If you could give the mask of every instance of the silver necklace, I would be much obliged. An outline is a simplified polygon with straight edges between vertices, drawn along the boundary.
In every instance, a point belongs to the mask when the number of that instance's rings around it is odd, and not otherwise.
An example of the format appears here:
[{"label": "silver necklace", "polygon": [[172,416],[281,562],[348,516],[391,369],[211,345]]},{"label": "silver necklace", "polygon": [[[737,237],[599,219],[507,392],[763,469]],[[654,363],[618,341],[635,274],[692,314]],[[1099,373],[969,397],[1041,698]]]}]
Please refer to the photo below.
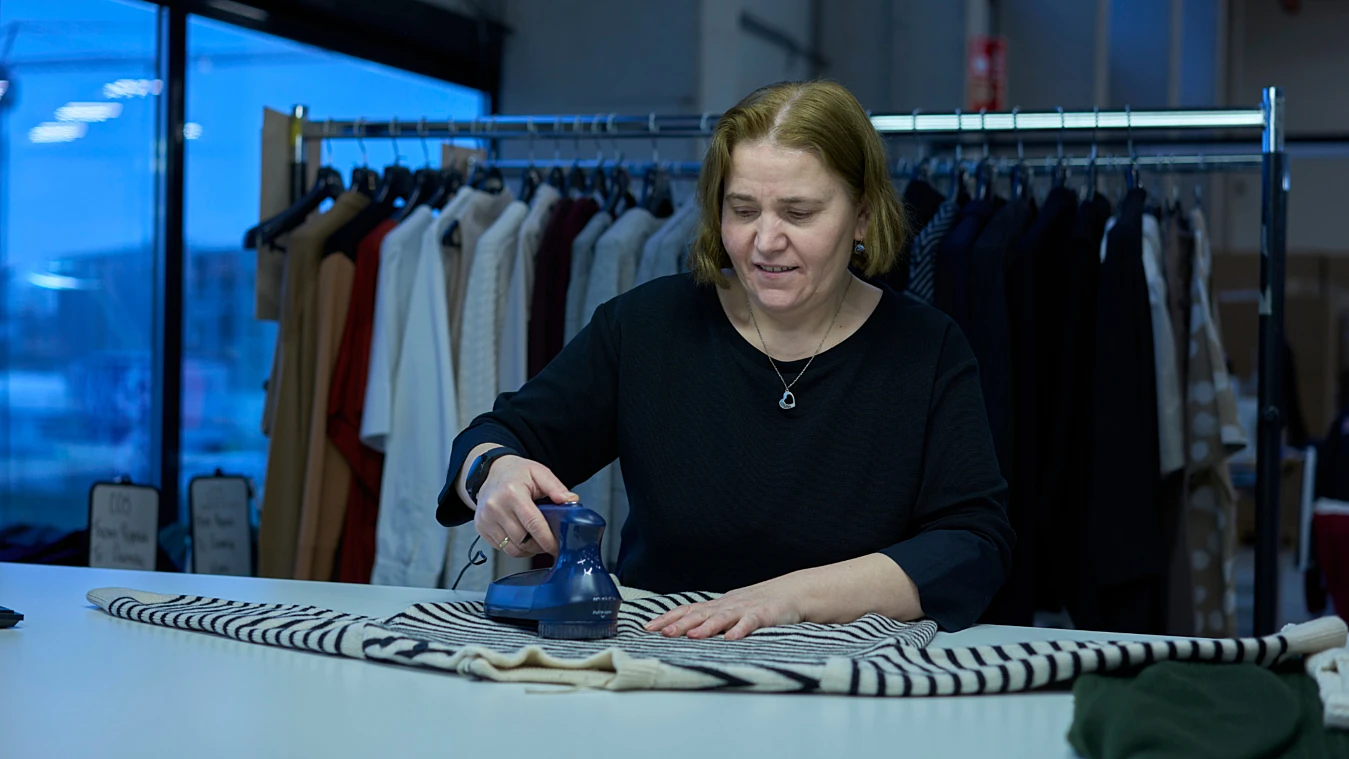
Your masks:
[{"label": "silver necklace", "polygon": [[754,314],[748,291],[746,287],[746,302],[752,322],[760,339],[764,352],[784,386],[784,393],[777,404],[784,410],[793,409],[796,405],[795,397],[791,389],[802,377],[820,351],[835,323],[840,312],[853,278],[849,276],[848,282],[828,328],[822,337],[819,344],[805,366],[789,385],[778,368],[767,348],[765,341]]}]

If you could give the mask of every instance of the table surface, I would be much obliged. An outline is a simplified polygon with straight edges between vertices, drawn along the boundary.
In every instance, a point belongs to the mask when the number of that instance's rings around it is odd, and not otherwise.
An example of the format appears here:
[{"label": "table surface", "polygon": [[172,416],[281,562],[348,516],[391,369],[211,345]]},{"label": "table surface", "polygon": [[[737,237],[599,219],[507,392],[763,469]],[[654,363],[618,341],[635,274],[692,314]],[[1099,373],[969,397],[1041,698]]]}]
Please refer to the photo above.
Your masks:
[{"label": "table surface", "polygon": [[[86,591],[107,586],[266,603],[301,603],[372,616],[389,616],[417,602],[464,600],[482,596],[441,590],[0,563],[0,603],[26,615],[17,627],[0,631],[0,755],[17,757],[328,756],[520,755],[527,750],[547,759],[586,757],[820,756],[1073,757],[1065,736],[1073,715],[1070,692],[931,698],[864,698],[822,695],[724,693],[559,691],[554,688],[474,681],[454,675],[251,644],[203,633],[164,628],[112,617],[86,601]],[[954,634],[940,634],[933,646],[979,645],[1046,639],[1106,639],[1104,635],[1069,630],[982,626]],[[1145,637],[1111,634],[1110,639]]]}]

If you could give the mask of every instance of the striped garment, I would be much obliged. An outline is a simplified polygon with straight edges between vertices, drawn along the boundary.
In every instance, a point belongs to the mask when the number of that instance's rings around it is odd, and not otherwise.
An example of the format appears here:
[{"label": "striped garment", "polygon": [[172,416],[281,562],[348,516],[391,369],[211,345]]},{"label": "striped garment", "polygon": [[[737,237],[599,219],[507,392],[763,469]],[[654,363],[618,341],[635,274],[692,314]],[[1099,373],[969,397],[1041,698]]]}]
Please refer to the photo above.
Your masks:
[{"label": "striped garment", "polygon": [[931,303],[934,297],[935,265],[936,252],[958,217],[960,208],[956,199],[952,198],[943,202],[932,219],[918,234],[914,241],[910,258],[910,275],[908,292],[926,303]]},{"label": "striped garment", "polygon": [[1251,662],[1268,667],[1290,656],[1322,651],[1346,644],[1346,626],[1339,618],[1329,617],[1285,629],[1283,633],[1260,639],[1199,639],[1119,643],[1055,641],[958,648],[928,648],[938,628],[931,620],[903,623],[872,614],[846,626],[808,623],[759,630],[742,640],[669,638],[642,630],[645,623],[677,605],[716,598],[716,594],[686,593],[658,596],[625,589],[617,637],[602,641],[545,640],[526,629],[485,619],[481,602],[420,603],[397,615],[381,619],[298,605],[254,604],[195,596],[168,596],[117,587],[89,591],[87,598],[113,616],[168,627],[213,633],[248,642],[447,671],[486,680],[560,684],[615,690],[655,689],[822,693],[875,696],[926,696],[1017,692],[1068,681],[1083,673],[1108,671],[1160,660]]}]

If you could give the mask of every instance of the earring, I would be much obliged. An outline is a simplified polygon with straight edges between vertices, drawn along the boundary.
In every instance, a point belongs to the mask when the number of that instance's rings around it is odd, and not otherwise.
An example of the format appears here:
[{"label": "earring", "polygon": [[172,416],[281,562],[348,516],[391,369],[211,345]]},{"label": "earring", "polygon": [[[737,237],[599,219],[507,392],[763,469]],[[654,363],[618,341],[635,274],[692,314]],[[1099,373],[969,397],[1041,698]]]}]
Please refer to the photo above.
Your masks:
[{"label": "earring", "polygon": [[865,245],[860,241],[855,243],[854,252],[859,255],[865,253]]}]

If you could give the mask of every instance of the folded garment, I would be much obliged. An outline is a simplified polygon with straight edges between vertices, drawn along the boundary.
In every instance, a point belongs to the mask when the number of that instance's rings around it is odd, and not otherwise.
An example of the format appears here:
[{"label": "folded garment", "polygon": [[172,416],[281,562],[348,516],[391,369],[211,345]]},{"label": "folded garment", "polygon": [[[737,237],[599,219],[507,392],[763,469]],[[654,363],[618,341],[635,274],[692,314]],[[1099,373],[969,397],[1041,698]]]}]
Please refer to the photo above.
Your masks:
[{"label": "folded garment", "polygon": [[670,638],[644,630],[645,623],[678,606],[718,597],[710,593],[647,594],[624,589],[617,636],[599,641],[542,639],[532,630],[486,618],[481,602],[421,603],[389,618],[364,617],[308,606],[245,603],[198,596],[170,596],[120,588],[103,588],[88,592],[88,599],[111,615],[145,623],[222,635],[248,642],[447,671],[489,680],[565,684],[614,690],[650,689],[779,692],[819,692],[850,695],[893,696],[965,695],[1022,691],[1070,681],[1084,673],[1115,670],[1168,659],[1273,665],[1295,655],[1346,645],[1346,626],[1339,618],[1325,618],[1258,639],[1178,639],[1143,642],[1044,641],[996,646],[928,648],[938,629],[930,619],[907,624],[873,614],[844,625],[806,623],[761,629],[741,640]]},{"label": "folded garment", "polygon": [[1306,673],[1315,680],[1323,706],[1323,718],[1325,727],[1342,730],[1349,730],[1349,648],[1340,647],[1320,652],[1308,657],[1306,663]]},{"label": "folded garment", "polygon": [[1131,673],[1093,674],[1080,677],[1074,685],[1075,710],[1068,741],[1085,759],[1123,759],[1128,756],[1155,759],[1262,759],[1277,757],[1289,759],[1349,759],[1349,733],[1328,728],[1322,721],[1322,699],[1315,684],[1298,662],[1290,660],[1268,669],[1248,664],[1225,666],[1187,662],[1161,662]]}]

